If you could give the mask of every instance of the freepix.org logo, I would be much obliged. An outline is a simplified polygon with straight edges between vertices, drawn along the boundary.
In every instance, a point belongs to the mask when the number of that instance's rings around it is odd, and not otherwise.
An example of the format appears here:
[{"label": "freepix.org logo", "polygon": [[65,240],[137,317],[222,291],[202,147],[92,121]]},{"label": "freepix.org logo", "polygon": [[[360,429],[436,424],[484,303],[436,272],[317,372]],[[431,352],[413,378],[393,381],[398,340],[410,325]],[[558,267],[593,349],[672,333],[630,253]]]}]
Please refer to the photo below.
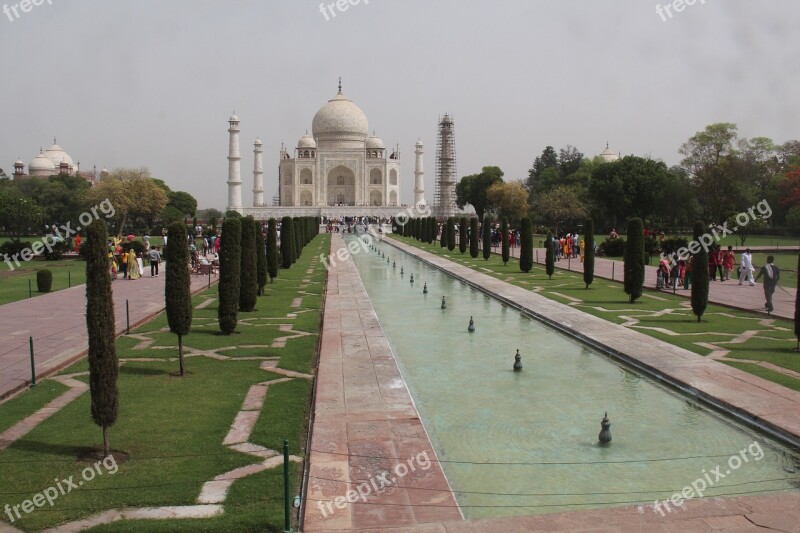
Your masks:
[{"label": "freepix.org logo", "polygon": [[34,7],[38,7],[42,5],[46,2],[47,4],[52,5],[52,0],[21,0],[17,3],[13,4],[4,4],[2,10],[3,14],[8,18],[10,22],[13,22],[21,17],[21,14],[29,13]]}]

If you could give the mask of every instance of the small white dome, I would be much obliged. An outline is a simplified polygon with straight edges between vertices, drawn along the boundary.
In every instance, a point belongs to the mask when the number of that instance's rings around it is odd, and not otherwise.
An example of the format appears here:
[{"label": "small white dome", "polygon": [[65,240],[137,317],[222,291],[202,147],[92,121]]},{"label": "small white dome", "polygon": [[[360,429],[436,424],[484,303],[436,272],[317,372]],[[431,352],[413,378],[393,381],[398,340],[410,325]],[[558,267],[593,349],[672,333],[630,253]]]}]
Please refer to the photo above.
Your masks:
[{"label": "small white dome", "polygon": [[33,176],[49,176],[55,173],[56,168],[52,161],[46,156],[41,151],[39,155],[38,153],[33,160],[29,163],[28,168],[29,174]]},{"label": "small white dome", "polygon": [[56,144],[55,139],[53,145],[45,151],[45,155],[53,164],[55,169],[58,169],[62,163],[66,163],[70,169],[73,169],[75,165],[71,157],[58,145]]},{"label": "small white dome", "polygon": [[366,148],[371,149],[384,149],[385,147],[383,141],[377,136],[373,135],[368,138],[366,142]]},{"label": "small white dome", "polygon": [[234,112],[229,119],[229,122],[239,122],[239,118]]},{"label": "small white dome", "polygon": [[297,148],[311,148],[316,149],[316,142],[311,135],[306,134],[299,139],[297,146]]},{"label": "small white dome", "polygon": [[16,166],[23,165],[24,167],[24,162],[19,159],[17,159],[14,164]]},{"label": "small white dome", "polygon": [[422,142],[419,138],[415,145],[417,147],[423,147],[423,143]]},{"label": "small white dome", "polygon": [[608,142],[606,148],[599,156],[605,160],[603,161],[609,162],[613,162],[619,160],[620,158],[618,153],[609,148]]}]

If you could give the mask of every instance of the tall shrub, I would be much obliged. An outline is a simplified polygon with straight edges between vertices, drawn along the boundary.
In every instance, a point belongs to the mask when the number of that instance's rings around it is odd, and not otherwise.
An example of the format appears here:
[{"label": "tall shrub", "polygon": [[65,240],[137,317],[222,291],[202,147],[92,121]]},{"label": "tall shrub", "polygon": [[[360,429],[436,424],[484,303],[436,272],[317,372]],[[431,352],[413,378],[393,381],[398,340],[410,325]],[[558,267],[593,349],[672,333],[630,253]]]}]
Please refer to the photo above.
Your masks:
[{"label": "tall shrub", "polygon": [[627,224],[627,242],[625,246],[624,261],[624,292],[630,296],[629,302],[632,303],[642,296],[645,273],[644,256],[644,231],[642,219],[638,218],[630,218]]},{"label": "tall shrub", "polygon": [[52,271],[47,269],[43,269],[38,271],[36,277],[37,288],[38,292],[46,293],[51,291],[52,285]]},{"label": "tall shrub", "polygon": [[554,241],[554,237],[552,233],[548,231],[546,239],[545,261],[545,265],[546,273],[551,280],[554,272],[555,258]]},{"label": "tall shrub", "polygon": [[110,448],[108,430],[116,422],[119,404],[119,394],[117,385],[118,373],[118,364],[115,346],[115,320],[108,255],[108,241],[107,227],[105,221],[96,221],[86,227],[87,239],[83,245],[86,262],[86,315],[88,339],[88,358],[92,421],[102,428],[104,457],[110,456]]},{"label": "tall shrub", "polygon": [[445,223],[441,228],[440,243],[441,248],[445,248],[448,246],[448,242],[447,227]]},{"label": "tall shrub", "polygon": [[473,258],[477,258],[479,254],[479,234],[478,219],[474,217],[470,218],[470,234],[469,238],[470,256]]},{"label": "tall shrub", "polygon": [[293,263],[292,256],[292,251],[294,244],[293,226],[291,217],[286,216],[282,218],[281,225],[280,252],[281,254],[282,268],[286,269],[290,268]]},{"label": "tall shrub", "polygon": [[241,219],[228,217],[223,223],[219,259],[220,267],[218,289],[218,321],[221,332],[225,335],[231,335],[237,326],[241,278]]},{"label": "tall shrub", "polygon": [[266,243],[267,265],[267,270],[272,283],[277,276],[279,268],[277,242],[277,223],[274,218],[270,218],[268,222],[268,226]]},{"label": "tall shrub", "polygon": [[295,218],[293,220],[295,236],[295,248],[296,252],[294,257],[293,264],[299,258],[301,257],[302,251],[304,244],[302,232],[302,225],[299,219]]},{"label": "tall shrub", "polygon": [[491,257],[491,219],[488,215],[484,217],[483,226],[483,257],[486,261]]},{"label": "tall shrub", "polygon": [[521,232],[520,255],[520,271],[527,273],[532,269],[533,263],[533,243],[532,224],[530,218],[525,217],[521,221]]},{"label": "tall shrub", "polygon": [[466,252],[468,244],[468,225],[469,223],[467,217],[461,217],[459,223],[459,250],[462,255]]},{"label": "tall shrub", "polygon": [[168,226],[168,242],[176,244],[168,246],[165,252],[166,267],[165,272],[165,302],[168,325],[171,332],[177,335],[178,339],[179,365],[179,372],[181,376],[185,376],[185,370],[182,341],[184,336],[189,334],[192,321],[192,308],[190,284],[189,253],[187,246],[177,244],[187,242],[187,234],[185,225],[180,222],[174,222]]},{"label": "tall shrub", "polygon": [[[704,247],[700,246],[699,252],[693,255],[692,262],[691,299],[691,304],[693,312],[697,317],[699,323],[708,305],[709,283],[708,252]],[[699,237],[705,233],[705,224],[701,221],[696,221],[693,228],[694,238],[692,245],[699,242]]]},{"label": "tall shrub", "polygon": [[256,232],[256,245],[257,267],[257,295],[262,295],[267,282],[268,274],[268,263],[266,251],[266,239],[263,232],[263,228],[260,222],[256,222],[255,226]]},{"label": "tall shrub", "polygon": [[508,217],[503,217],[501,223],[502,254],[502,260],[506,266],[510,258],[510,249],[509,228]]},{"label": "tall shrub", "polygon": [[257,229],[258,225],[253,217],[248,216],[241,219],[241,253],[240,258],[241,264],[240,271],[241,279],[239,297],[239,310],[243,312],[251,312],[255,307],[257,300],[258,289],[257,270]]},{"label": "tall shrub", "polygon": [[453,217],[449,217],[447,220],[446,231],[447,229],[447,246],[449,251],[452,252],[455,248],[455,222]]},{"label": "tall shrub", "polygon": [[592,218],[588,218],[585,222],[584,249],[583,276],[586,290],[592,284],[594,275],[595,256],[594,251],[594,224]]}]

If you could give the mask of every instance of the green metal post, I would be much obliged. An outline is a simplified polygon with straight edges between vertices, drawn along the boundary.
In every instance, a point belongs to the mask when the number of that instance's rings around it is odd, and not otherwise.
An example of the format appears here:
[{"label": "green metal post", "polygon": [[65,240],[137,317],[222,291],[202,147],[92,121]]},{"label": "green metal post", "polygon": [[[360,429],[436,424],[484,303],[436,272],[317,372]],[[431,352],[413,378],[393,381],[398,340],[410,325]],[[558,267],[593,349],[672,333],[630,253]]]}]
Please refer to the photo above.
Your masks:
[{"label": "green metal post", "polygon": [[126,299],[126,324],[127,334],[130,334],[130,326],[129,305],[129,300]]},{"label": "green metal post", "polygon": [[213,268],[213,264],[209,264],[208,275],[208,288],[210,288],[211,282],[211,273]]},{"label": "green metal post", "polygon": [[32,288],[31,281],[29,278],[28,280],[29,294],[29,298],[32,298]]},{"label": "green metal post", "polygon": [[33,341],[32,336],[29,339],[30,358],[31,366],[31,374],[32,378],[30,387],[34,387],[36,384],[36,378],[35,367],[34,356]]},{"label": "green metal post", "polygon": [[292,530],[291,526],[290,503],[290,499],[289,492],[290,494],[289,477],[289,458],[288,439],[284,439],[283,451],[284,455],[284,533],[290,533]]},{"label": "green metal post", "polygon": [[68,288],[71,288],[71,271],[68,271]]},{"label": "green metal post", "polygon": [[614,280],[615,263],[615,262],[612,261],[612,280]]}]

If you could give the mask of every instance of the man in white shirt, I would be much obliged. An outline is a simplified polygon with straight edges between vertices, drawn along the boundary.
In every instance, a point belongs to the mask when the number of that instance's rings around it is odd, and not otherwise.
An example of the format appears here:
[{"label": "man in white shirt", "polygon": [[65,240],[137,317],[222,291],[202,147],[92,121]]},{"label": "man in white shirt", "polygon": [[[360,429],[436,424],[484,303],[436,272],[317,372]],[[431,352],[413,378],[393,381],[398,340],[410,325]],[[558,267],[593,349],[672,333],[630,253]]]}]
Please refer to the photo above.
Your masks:
[{"label": "man in white shirt", "polygon": [[752,260],[751,251],[748,247],[741,257],[740,269],[739,282],[740,286],[746,278],[749,282],[750,286],[754,286],[755,284],[753,277],[753,273],[754,269],[752,265]]}]

